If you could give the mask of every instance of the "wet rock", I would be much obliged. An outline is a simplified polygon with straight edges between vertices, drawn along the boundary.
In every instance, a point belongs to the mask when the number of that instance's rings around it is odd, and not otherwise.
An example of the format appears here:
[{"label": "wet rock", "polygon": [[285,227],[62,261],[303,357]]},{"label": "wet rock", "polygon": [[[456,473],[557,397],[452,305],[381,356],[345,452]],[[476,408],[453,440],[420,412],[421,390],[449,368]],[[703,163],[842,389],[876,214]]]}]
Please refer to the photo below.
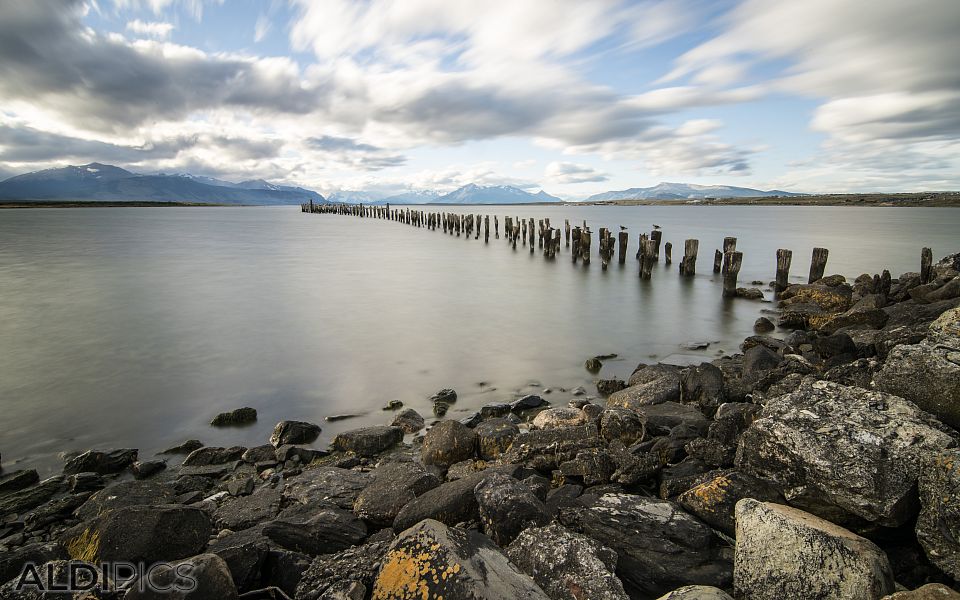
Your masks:
[{"label": "wet rock", "polygon": [[498,600],[502,598],[521,598],[529,600],[545,600],[549,597],[526,575],[522,573],[484,536],[476,532],[453,529],[433,520],[426,520],[400,534],[391,545],[383,561],[373,588],[372,598],[376,600],[395,599],[399,600],[425,597],[436,598],[469,598],[475,600]]},{"label": "wet rock", "polygon": [[683,373],[681,381],[682,397],[682,403],[694,403],[706,414],[712,414],[720,404],[726,401],[726,392],[723,373],[718,367],[710,363],[702,363],[698,366],[687,368]]},{"label": "wet rock", "polygon": [[960,358],[960,338],[954,338],[955,344],[940,343],[928,340],[916,345],[900,345],[891,350],[883,366],[873,378],[877,389],[902,397],[931,413],[946,424],[956,429],[960,429]]},{"label": "wet rock", "polygon": [[596,373],[600,371],[602,367],[602,363],[599,359],[595,358],[590,358],[585,361],[584,366],[586,369],[592,373]]},{"label": "wet rock", "polygon": [[822,381],[806,380],[795,392],[769,401],[760,416],[741,437],[736,460],[738,470],[775,483],[782,490],[791,490],[787,498],[792,503],[799,497],[807,497],[836,506],[856,516],[888,526],[902,525],[912,515],[912,489],[918,479],[921,456],[956,444],[955,435],[914,405],[898,397]]},{"label": "wet rock", "polygon": [[474,455],[477,437],[476,432],[457,421],[447,420],[439,423],[434,426],[425,434],[421,451],[421,457],[425,465],[436,465],[442,468],[446,468],[453,464],[470,458]]},{"label": "wet rock", "polygon": [[960,600],[960,593],[942,584],[936,583],[931,583],[911,591],[900,591],[884,597],[880,600]]},{"label": "wet rock", "polygon": [[224,412],[219,414],[212,420],[210,424],[216,427],[246,425],[256,422],[257,418],[257,411],[249,407],[241,407],[228,412]]},{"label": "wet rock", "polygon": [[270,442],[275,448],[284,445],[309,444],[315,441],[321,432],[321,428],[314,424],[301,421],[281,421],[276,425],[270,438]]},{"label": "wet rock", "polygon": [[158,460],[154,460],[152,461],[140,461],[134,462],[131,466],[131,471],[136,479],[144,479],[149,478],[164,470],[167,466],[166,462]]},{"label": "wet rock", "polygon": [[511,405],[508,403],[490,403],[481,407],[479,412],[482,419],[486,419],[506,417],[511,411]]},{"label": "wet rock", "polygon": [[880,308],[871,309],[867,310],[856,306],[847,311],[827,318],[819,323],[818,330],[824,333],[831,334],[843,328],[854,327],[860,327],[872,329],[879,329],[883,327],[889,319],[889,315]]},{"label": "wet rock", "polygon": [[608,408],[601,413],[599,424],[601,437],[608,443],[614,440],[618,440],[628,446],[643,439],[645,431],[644,423],[636,412],[620,408]]},{"label": "wet rock", "polygon": [[156,506],[129,506],[109,511],[70,530],[65,537],[64,544],[71,558],[95,562],[110,561],[153,562],[176,560],[195,555],[204,549],[210,536],[212,525],[209,516],[199,508],[173,505]]},{"label": "wet rock", "polygon": [[353,513],[342,509],[331,508],[315,512],[309,512],[310,516],[304,519],[298,518],[287,520],[283,518],[266,523],[262,530],[263,534],[275,544],[285,549],[310,555],[327,554],[338,552],[362,542],[367,536],[367,528],[364,522],[356,517]]},{"label": "wet rock", "polygon": [[494,473],[480,481],[474,490],[484,531],[496,544],[504,547],[514,540],[519,533],[528,527],[545,525],[550,519],[545,505],[527,486],[511,477],[500,473]]},{"label": "wet rock", "polygon": [[816,283],[812,284],[800,284],[792,285],[782,292],[780,296],[782,306],[793,307],[799,304],[812,304],[824,311],[836,312],[848,310],[852,303],[852,289],[849,285],[829,286]]},{"label": "wet rock", "polygon": [[770,332],[775,330],[775,324],[771,320],[766,317],[759,317],[754,324],[754,331],[763,333]]},{"label": "wet rock", "polygon": [[694,585],[681,587],[658,598],[657,600],[734,600],[725,592],[717,587]]},{"label": "wet rock", "polygon": [[186,441],[181,444],[163,450],[160,454],[188,454],[204,446],[199,440],[192,439]]},{"label": "wet rock", "polygon": [[532,423],[533,427],[540,429],[551,429],[582,426],[589,423],[590,419],[582,410],[565,407],[556,407],[547,409],[537,414]]},{"label": "wet rock", "polygon": [[130,506],[171,504],[175,502],[177,491],[171,486],[149,481],[123,481],[95,493],[76,511],[76,515],[83,520],[88,520],[109,511]]},{"label": "wet rock", "polygon": [[734,570],[734,586],[738,596],[761,600],[841,598],[872,600],[894,591],[892,572],[886,555],[875,544],[823,519],[787,506],[743,499],[736,506],[736,550]]},{"label": "wet rock", "polygon": [[760,377],[765,371],[776,368],[782,362],[783,358],[775,352],[761,345],[757,345],[749,349],[744,353],[743,360],[743,378],[747,380],[754,380]]},{"label": "wet rock", "polygon": [[919,494],[922,508],[917,521],[916,530],[917,538],[931,562],[954,579],[960,579],[960,450],[952,449],[937,454],[924,460],[922,472],[919,481]]},{"label": "wet rock", "polygon": [[423,429],[425,425],[425,420],[417,411],[411,408],[407,408],[397,414],[389,425],[393,427],[398,427],[406,434],[413,434]]},{"label": "wet rock", "polygon": [[762,501],[784,503],[784,498],[775,487],[764,481],[735,470],[727,470],[713,478],[686,491],[677,498],[677,502],[691,513],[713,527],[730,536],[735,536],[735,508],[738,501],[744,498],[751,498]]},{"label": "wet rock", "polygon": [[407,503],[399,512],[393,524],[394,531],[399,533],[425,519],[435,519],[451,526],[461,522],[469,521],[479,517],[478,506],[473,490],[489,473],[481,472],[448,482],[426,492]]},{"label": "wet rock", "polygon": [[183,462],[183,467],[198,466],[221,465],[240,460],[245,452],[246,448],[238,446],[228,448],[220,447],[202,447],[189,453]]},{"label": "wet rock", "polygon": [[20,513],[34,508],[46,502],[57,493],[64,489],[64,479],[58,476],[46,479],[35,485],[19,490],[0,495],[0,517],[10,514]]},{"label": "wet rock", "polygon": [[736,288],[735,292],[737,297],[752,300],[763,300],[764,296],[763,292],[757,288]]},{"label": "wet rock", "polygon": [[338,434],[333,441],[333,446],[336,450],[353,452],[359,456],[366,457],[372,457],[400,443],[403,438],[403,431],[400,427],[380,426],[371,426],[348,431]]},{"label": "wet rock", "polygon": [[335,598],[350,598],[350,596],[338,596],[335,594],[344,589],[344,583],[348,586],[362,586],[365,591],[360,597],[365,599],[367,590],[372,590],[375,579],[393,538],[390,532],[385,531],[372,537],[363,544],[334,554],[317,556],[303,574],[297,587],[295,600],[315,600]]},{"label": "wet rock", "polygon": [[[283,445],[274,450],[273,462],[285,463],[288,461],[295,461],[302,465],[307,465],[318,459],[329,456],[329,452],[322,450],[293,445]],[[256,464],[268,463],[272,461],[268,456],[264,455],[261,460],[256,461]],[[271,444],[266,447],[273,449]]]},{"label": "wet rock", "polygon": [[69,475],[84,472],[94,472],[102,475],[120,472],[129,467],[137,458],[137,449],[116,449],[118,450],[104,451],[90,450],[68,460],[64,466],[63,473]]},{"label": "wet rock", "polygon": [[226,485],[226,490],[230,496],[238,497],[252,494],[255,487],[255,483],[252,477],[248,476],[242,476],[229,480]]},{"label": "wet rock", "polygon": [[403,402],[397,399],[392,399],[384,406],[382,410],[387,411],[397,410],[403,407]]},{"label": "wet rock", "polygon": [[394,462],[381,465],[371,473],[373,480],[358,496],[352,509],[358,517],[371,524],[378,527],[390,526],[402,508],[416,497],[440,485],[441,481],[435,474],[428,472],[420,465],[412,462]]},{"label": "wet rock", "polygon": [[457,394],[455,390],[447,388],[445,388],[432,395],[429,400],[435,404],[439,403],[451,404],[457,401]]},{"label": "wet rock", "polygon": [[547,472],[556,469],[562,462],[573,459],[581,449],[598,447],[602,443],[597,427],[591,423],[578,427],[571,427],[533,431],[522,433],[516,437],[508,452],[503,455],[502,461],[517,464],[524,464],[541,471]]},{"label": "wet rock", "polygon": [[680,344],[680,348],[691,351],[703,350],[708,348],[710,346],[710,342],[706,341],[688,341]]},{"label": "wet rock", "polygon": [[556,523],[544,527],[532,528],[522,531],[506,550],[506,555],[514,565],[531,577],[552,600],[564,600],[572,598],[596,600],[628,600],[623,585],[614,574],[617,562],[617,553],[588,537],[574,533]]},{"label": "wet rock", "polygon": [[607,494],[602,496],[587,496],[582,499],[582,506],[560,508],[560,523],[574,531],[585,535],[614,550],[618,554],[617,574],[626,585],[650,596],[662,594],[683,585],[698,583],[724,587],[731,579],[731,551],[724,548],[709,527],[681,510],[679,506],[671,502],[625,494]]},{"label": "wet rock", "polygon": [[213,512],[213,518],[217,528],[238,531],[252,527],[262,522],[275,518],[279,514],[282,497],[281,491],[267,487],[263,487],[253,494],[225,499]]},{"label": "wet rock", "polygon": [[302,474],[290,480],[285,487],[283,493],[286,500],[309,506],[328,508],[334,507],[348,510],[352,510],[354,504],[361,491],[372,481],[372,476],[368,473],[335,467],[324,467],[305,469]]},{"label": "wet rock", "polygon": [[510,403],[511,411],[517,413],[536,408],[537,408],[548,403],[540,396],[530,394],[532,395],[526,395]]},{"label": "wet rock", "polygon": [[597,381],[597,389],[599,394],[606,396],[626,388],[627,387],[626,382],[620,379],[614,379],[602,379]]},{"label": "wet rock", "polygon": [[[205,600],[209,599],[230,600],[238,598],[238,592],[227,564],[223,559],[215,554],[202,554],[167,565],[160,566],[150,572],[149,581],[151,585],[139,585],[136,581],[124,597],[125,600]],[[189,591],[169,591],[186,570],[193,581],[195,586]]]},{"label": "wet rock", "polygon": [[478,424],[474,430],[476,434],[477,455],[484,460],[494,460],[507,451],[520,431],[516,424],[504,418],[490,418]]},{"label": "wet rock", "polygon": [[76,493],[80,493],[88,491],[96,491],[102,489],[105,485],[104,479],[101,475],[94,473],[78,473],[69,477],[68,482],[71,492]]},{"label": "wet rock", "polygon": [[18,470],[0,475],[0,494],[21,490],[39,482],[39,476],[36,470],[31,469],[27,470]]}]

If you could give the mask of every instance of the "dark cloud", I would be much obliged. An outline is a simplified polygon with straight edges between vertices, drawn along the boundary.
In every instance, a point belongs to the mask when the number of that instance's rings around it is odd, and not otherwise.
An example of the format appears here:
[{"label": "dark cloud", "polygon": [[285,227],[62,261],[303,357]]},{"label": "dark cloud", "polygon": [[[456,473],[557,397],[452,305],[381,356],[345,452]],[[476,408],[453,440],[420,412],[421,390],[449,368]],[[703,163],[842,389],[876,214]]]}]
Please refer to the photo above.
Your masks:
[{"label": "dark cloud", "polygon": [[391,154],[383,148],[371,144],[360,142],[351,138],[325,135],[306,139],[306,145],[312,149],[339,163],[358,169],[371,171],[403,165],[408,161],[404,155]]}]

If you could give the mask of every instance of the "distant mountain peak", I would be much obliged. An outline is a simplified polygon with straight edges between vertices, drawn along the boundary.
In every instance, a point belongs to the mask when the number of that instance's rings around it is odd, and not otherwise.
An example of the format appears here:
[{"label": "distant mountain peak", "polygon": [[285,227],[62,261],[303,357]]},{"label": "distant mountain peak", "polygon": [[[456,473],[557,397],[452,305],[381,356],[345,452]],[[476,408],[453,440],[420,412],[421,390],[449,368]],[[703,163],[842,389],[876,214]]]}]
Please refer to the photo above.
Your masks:
[{"label": "distant mountain peak", "polygon": [[721,185],[692,184],[676,182],[661,182],[654,186],[643,188],[633,188],[596,194],[587,198],[587,202],[626,200],[681,200],[710,198],[784,196],[800,196],[804,194],[773,190],[767,191],[749,188]]}]

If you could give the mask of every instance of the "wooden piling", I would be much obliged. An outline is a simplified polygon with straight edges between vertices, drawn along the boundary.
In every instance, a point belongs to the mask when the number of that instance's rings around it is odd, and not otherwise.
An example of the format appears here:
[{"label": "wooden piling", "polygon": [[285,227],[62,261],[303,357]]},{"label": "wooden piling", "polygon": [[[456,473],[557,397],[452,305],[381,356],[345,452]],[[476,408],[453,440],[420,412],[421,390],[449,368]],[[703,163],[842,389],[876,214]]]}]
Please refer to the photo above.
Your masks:
[{"label": "wooden piling", "polygon": [[657,229],[651,231],[650,240],[655,242],[655,246],[654,259],[657,263],[659,261],[660,253],[660,248],[662,236],[662,231]]},{"label": "wooden piling", "polygon": [[679,266],[680,274],[687,276],[691,276],[695,275],[696,269],[696,264],[699,242],[697,239],[686,239],[684,246],[684,255]]},{"label": "wooden piling", "polygon": [[775,294],[781,294],[788,286],[789,272],[792,260],[792,251],[788,249],[778,249],[776,252],[776,265]]},{"label": "wooden piling", "polygon": [[571,241],[571,229],[569,219],[565,219],[564,232],[565,230],[566,247],[569,248]]},{"label": "wooden piling", "polygon": [[584,265],[589,265],[591,260],[591,233],[589,229],[584,228],[581,232],[580,254]]},{"label": "wooden piling", "polygon": [[723,253],[731,252],[736,251],[737,239],[736,237],[725,237],[723,243]]},{"label": "wooden piling", "polygon": [[828,257],[828,249],[822,248],[814,248],[812,254],[808,283],[813,283],[823,278]]},{"label": "wooden piling", "polygon": [[535,238],[534,223],[534,219],[530,217],[528,227],[529,235],[529,239],[530,253],[532,254],[534,251],[534,242]]},{"label": "wooden piling", "polygon": [[723,260],[723,254],[719,249],[715,251],[713,270],[714,273],[721,273],[721,267]]},{"label": "wooden piling", "polygon": [[665,262],[666,266],[672,264],[672,242],[666,242],[664,246]]},{"label": "wooden piling", "polygon": [[920,267],[921,284],[924,284],[932,282],[934,278],[932,265],[933,257],[931,248],[923,247],[921,254],[921,269]]},{"label": "wooden piling", "polygon": [[618,242],[619,250],[618,259],[620,265],[625,264],[627,250],[629,239],[629,235],[627,231],[621,230],[618,234]]},{"label": "wooden piling", "polygon": [[655,262],[656,242],[652,239],[645,239],[641,241],[640,278],[644,280],[650,280],[651,276],[653,263]]},{"label": "wooden piling", "polygon": [[736,292],[738,274],[741,268],[742,262],[742,252],[732,251],[724,254],[722,271],[723,273],[723,297],[736,297]]},{"label": "wooden piling", "polygon": [[573,263],[576,263],[580,255],[581,231],[580,227],[574,227],[572,231],[572,250],[571,254]]},{"label": "wooden piling", "polygon": [[484,235],[485,243],[489,243],[489,215],[484,216]]}]

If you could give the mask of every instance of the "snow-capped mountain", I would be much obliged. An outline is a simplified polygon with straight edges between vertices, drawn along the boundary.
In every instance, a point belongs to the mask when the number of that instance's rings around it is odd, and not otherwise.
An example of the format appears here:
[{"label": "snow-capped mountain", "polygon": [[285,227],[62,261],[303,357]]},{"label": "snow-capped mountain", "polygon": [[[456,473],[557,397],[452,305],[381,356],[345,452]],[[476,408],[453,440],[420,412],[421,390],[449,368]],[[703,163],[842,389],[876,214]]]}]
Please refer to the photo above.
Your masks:
[{"label": "snow-capped mountain", "polygon": [[612,191],[596,194],[587,198],[587,202],[600,201],[609,201],[633,199],[648,199],[671,200],[700,199],[709,197],[721,198],[780,196],[799,196],[803,194],[774,190],[765,191],[749,188],[720,185],[705,185],[667,182],[662,182],[655,186],[644,188],[631,188],[626,190]]},{"label": "snow-capped mountain", "polygon": [[442,204],[519,204],[540,203],[561,202],[561,199],[541,191],[534,194],[512,186],[480,186],[473,184],[468,184],[454,191],[439,197],[435,202]]},{"label": "snow-capped mountain", "polygon": [[373,203],[376,204],[426,204],[436,202],[442,193],[432,190],[413,190],[389,196]]},{"label": "snow-capped mountain", "polygon": [[328,201],[336,203],[359,204],[369,204],[385,198],[389,194],[382,192],[372,191],[344,190],[340,190],[329,194]]}]

